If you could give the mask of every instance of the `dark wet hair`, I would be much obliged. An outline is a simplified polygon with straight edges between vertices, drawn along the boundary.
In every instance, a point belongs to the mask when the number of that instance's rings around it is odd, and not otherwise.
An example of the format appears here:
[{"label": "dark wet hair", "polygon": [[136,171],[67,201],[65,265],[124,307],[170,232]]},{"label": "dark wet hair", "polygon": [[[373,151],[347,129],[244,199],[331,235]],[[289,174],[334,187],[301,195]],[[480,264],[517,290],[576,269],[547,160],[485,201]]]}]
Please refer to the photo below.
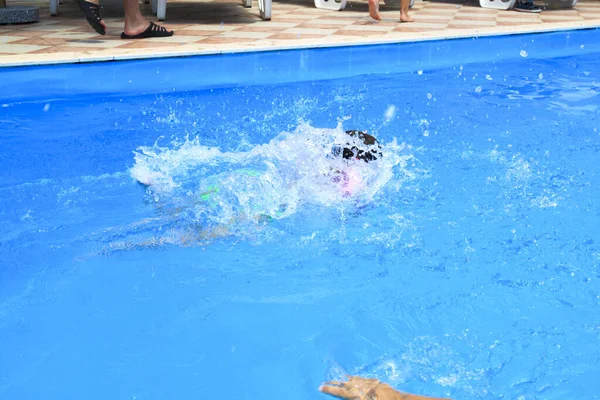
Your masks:
[{"label": "dark wet hair", "polygon": [[[354,130],[349,130],[345,133],[352,137],[358,137],[362,142],[364,144],[370,147],[370,150],[366,151],[359,149],[355,146],[349,147],[343,147],[342,156],[345,159],[350,159],[355,158],[367,162],[377,160],[377,158],[382,156],[381,150],[381,146],[375,137],[362,131]],[[337,155],[341,152],[339,148],[334,149],[334,154]],[[350,144],[346,142],[346,146],[350,146]]]}]

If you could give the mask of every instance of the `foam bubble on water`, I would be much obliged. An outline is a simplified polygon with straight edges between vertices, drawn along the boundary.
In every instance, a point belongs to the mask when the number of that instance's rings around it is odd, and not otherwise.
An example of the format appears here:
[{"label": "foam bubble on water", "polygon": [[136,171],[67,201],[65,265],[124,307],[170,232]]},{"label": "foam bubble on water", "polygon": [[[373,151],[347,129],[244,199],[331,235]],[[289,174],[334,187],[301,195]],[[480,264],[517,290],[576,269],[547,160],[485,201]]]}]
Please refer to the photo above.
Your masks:
[{"label": "foam bubble on water", "polygon": [[45,105],[43,109],[44,112],[48,112],[50,108],[50,104],[48,103],[46,104]]},{"label": "foam bubble on water", "polygon": [[[548,167],[544,165],[546,161],[530,158],[524,158],[520,153],[512,154],[511,150],[501,150],[497,147],[490,151],[482,154],[471,151],[462,152],[462,158],[467,160],[485,159],[504,168],[504,173],[487,177],[486,181],[488,185],[498,186],[502,194],[502,198],[511,204],[506,204],[505,208],[509,214],[517,207],[533,207],[543,209],[558,207],[561,201],[568,197],[567,189],[573,182],[572,178],[567,179],[558,175],[548,173]],[[523,201],[516,202],[519,198]],[[545,153],[547,159],[549,153]],[[509,145],[509,149],[513,146]]]},{"label": "foam bubble on water", "polygon": [[432,97],[433,97],[431,93],[427,93],[427,97],[428,99],[432,99]]},{"label": "foam bubble on water", "polygon": [[422,75],[423,74],[423,70],[419,70],[417,71],[418,75]]},{"label": "foam bubble on water", "polygon": [[375,367],[373,371],[373,375],[378,377],[388,383],[395,385],[404,382],[408,373],[408,368],[399,364],[398,362],[392,359],[384,359]]},{"label": "foam bubble on water", "polygon": [[481,86],[477,86],[475,89],[476,94],[477,93],[481,93],[482,89],[482,88]]},{"label": "foam bubble on water", "polygon": [[529,55],[528,54],[525,50],[521,50],[519,54],[520,54],[521,57],[525,58]]},{"label": "foam bubble on water", "polygon": [[547,208],[554,208],[558,206],[558,202],[559,198],[554,194],[550,194],[550,196],[542,196],[535,198],[531,200],[531,204],[533,207],[542,208],[542,209]]},{"label": "foam bubble on water", "polygon": [[21,221],[28,220],[28,219],[32,219],[31,212],[32,214],[32,210],[30,209],[28,209],[27,213],[21,217]]},{"label": "foam bubble on water", "polygon": [[394,176],[396,168],[404,170],[412,157],[408,152],[409,148],[394,141],[383,145],[383,156],[372,162],[366,163],[360,160],[346,160],[339,156],[334,156],[332,151],[336,146],[355,147],[364,151],[371,151],[358,138],[347,135],[340,124],[334,129],[314,128],[307,124],[300,125],[292,132],[283,132],[267,143],[255,146],[245,152],[224,152],[217,148],[203,146],[199,138],[174,141],[165,145],[142,146],[134,153],[135,163],[130,170],[131,176],[147,187],[148,194],[159,206],[162,211],[185,223],[218,224],[240,219],[272,218],[279,219],[288,217],[306,205],[333,207],[368,204]]},{"label": "foam bubble on water", "polygon": [[532,169],[530,163],[523,159],[519,157],[515,156],[512,161],[507,162],[508,168],[506,172],[506,179],[509,181],[528,181],[532,176]]},{"label": "foam bubble on water", "polygon": [[492,75],[487,74],[485,77],[487,80],[491,81],[494,79],[490,76]]}]

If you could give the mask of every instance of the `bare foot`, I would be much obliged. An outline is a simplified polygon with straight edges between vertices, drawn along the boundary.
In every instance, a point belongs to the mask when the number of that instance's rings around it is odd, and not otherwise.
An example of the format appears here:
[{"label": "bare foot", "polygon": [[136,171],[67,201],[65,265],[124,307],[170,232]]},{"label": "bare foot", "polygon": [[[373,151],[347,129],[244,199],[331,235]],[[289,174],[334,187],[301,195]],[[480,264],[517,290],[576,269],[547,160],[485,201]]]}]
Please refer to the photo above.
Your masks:
[{"label": "bare foot", "polygon": [[137,19],[126,19],[125,21],[124,34],[133,36],[140,34],[146,30],[150,24],[150,22],[144,18]]},{"label": "bare foot", "polygon": [[368,3],[369,9],[369,13],[370,17],[376,20],[381,21],[381,18],[379,14],[379,4],[378,0],[369,0]]},{"label": "bare foot", "polygon": [[[104,28],[106,31],[108,28],[108,27],[104,20],[103,21],[101,18],[100,23]],[[92,0],[90,2],[99,6],[100,6],[100,0]]]},{"label": "bare foot", "polygon": [[415,20],[411,17],[407,14],[409,13],[402,13],[401,11],[400,17],[400,21],[403,22],[414,22]]},{"label": "bare foot", "polygon": [[104,35],[106,32],[107,26],[105,22],[101,19],[100,14],[100,9],[99,0],[78,0],[77,3],[85,15],[86,19],[91,26],[100,34]]}]

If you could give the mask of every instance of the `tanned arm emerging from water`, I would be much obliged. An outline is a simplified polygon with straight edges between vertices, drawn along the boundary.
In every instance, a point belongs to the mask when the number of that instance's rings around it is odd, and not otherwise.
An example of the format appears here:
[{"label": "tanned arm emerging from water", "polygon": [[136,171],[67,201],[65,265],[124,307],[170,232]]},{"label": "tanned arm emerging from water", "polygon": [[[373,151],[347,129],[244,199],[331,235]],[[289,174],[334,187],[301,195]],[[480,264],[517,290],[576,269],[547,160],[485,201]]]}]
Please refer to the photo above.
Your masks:
[{"label": "tanned arm emerging from water", "polygon": [[400,392],[394,389],[387,384],[383,383],[376,379],[369,379],[356,376],[349,376],[347,382],[338,382],[334,381],[326,383],[318,389],[322,392],[338,398],[348,400],[450,400],[446,399],[429,397]]}]

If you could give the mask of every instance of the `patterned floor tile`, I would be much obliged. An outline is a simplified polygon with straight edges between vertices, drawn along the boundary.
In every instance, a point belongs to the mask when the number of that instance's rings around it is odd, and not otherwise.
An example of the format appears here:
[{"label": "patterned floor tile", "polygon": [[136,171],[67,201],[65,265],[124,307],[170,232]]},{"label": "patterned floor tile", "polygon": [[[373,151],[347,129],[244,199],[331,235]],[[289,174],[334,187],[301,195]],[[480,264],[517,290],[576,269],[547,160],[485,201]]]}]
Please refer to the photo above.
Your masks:
[{"label": "patterned floor tile", "polygon": [[14,55],[28,53],[45,48],[43,46],[36,45],[20,44],[14,44],[10,43],[4,44],[4,43],[0,45],[0,54],[16,54]]},{"label": "patterned floor tile", "polygon": [[238,38],[264,39],[272,35],[274,32],[254,32],[248,31],[243,28],[245,30],[238,30],[226,32],[216,36],[215,37]]},{"label": "patterned floor tile", "polygon": [[290,28],[285,30],[281,33],[302,34],[324,35],[326,35],[336,33],[334,32],[338,29],[328,29],[308,28]]},{"label": "patterned floor tile", "polygon": [[28,39],[24,36],[16,36],[2,35],[4,36],[0,36],[0,45],[6,44],[9,43],[13,43],[23,41],[24,39]]}]

